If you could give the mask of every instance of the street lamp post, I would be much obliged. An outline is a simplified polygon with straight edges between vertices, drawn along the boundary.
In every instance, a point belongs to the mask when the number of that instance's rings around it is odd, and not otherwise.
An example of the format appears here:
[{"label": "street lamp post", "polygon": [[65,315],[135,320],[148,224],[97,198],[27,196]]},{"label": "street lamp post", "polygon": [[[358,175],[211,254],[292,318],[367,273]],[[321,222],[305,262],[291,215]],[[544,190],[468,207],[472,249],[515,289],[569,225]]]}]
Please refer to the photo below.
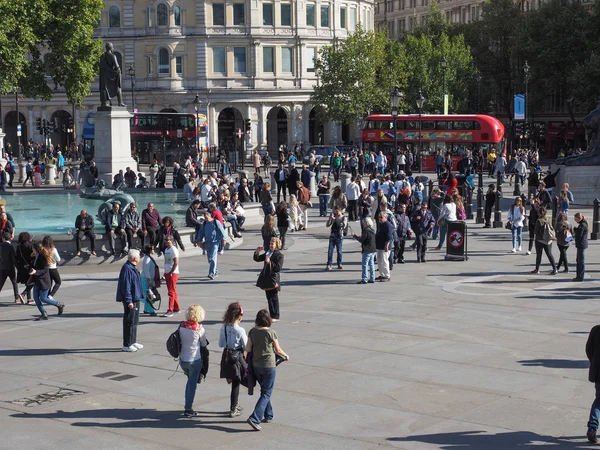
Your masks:
[{"label": "street lamp post", "polygon": [[135,110],[135,100],[134,96],[135,80],[135,68],[133,64],[130,64],[129,68],[128,69],[128,73],[131,79],[131,87],[132,107],[132,112],[136,111]]},{"label": "street lamp post", "polygon": [[392,163],[393,165],[392,170],[392,174],[396,175],[397,171],[397,155],[398,151],[397,134],[397,122],[398,110],[399,104],[403,94],[399,91],[397,85],[394,90],[390,95],[390,100],[391,110],[393,118],[394,136],[394,151],[392,159]]},{"label": "street lamp post", "polygon": [[425,98],[420,90],[416,99],[416,104],[418,109],[419,115],[419,163],[418,165],[419,169],[419,173],[423,173],[422,158],[422,112],[425,100]]},{"label": "street lamp post", "polygon": [[[198,94],[196,94],[195,98],[192,103],[193,103],[196,115],[196,147],[198,152],[200,151],[199,138],[199,129],[198,125],[199,121],[199,113],[202,102],[200,99]],[[202,159],[202,154],[201,157]]]},{"label": "street lamp post", "polygon": [[530,66],[529,66],[527,61],[525,61],[525,64],[523,68],[524,73],[525,85],[525,107],[524,114],[525,124],[527,128],[529,110],[528,109],[528,86],[529,72]]},{"label": "street lamp post", "polygon": [[446,75],[447,61],[445,56],[444,55],[442,59],[440,62],[440,66],[442,67],[443,73],[443,115],[447,115],[448,111],[447,110],[448,100],[446,90]]},{"label": "street lamp post", "polygon": [[477,74],[475,78],[477,83],[477,108],[476,110],[478,115],[480,112],[480,97],[481,89],[480,91],[481,86],[481,82],[482,78],[480,74]]}]

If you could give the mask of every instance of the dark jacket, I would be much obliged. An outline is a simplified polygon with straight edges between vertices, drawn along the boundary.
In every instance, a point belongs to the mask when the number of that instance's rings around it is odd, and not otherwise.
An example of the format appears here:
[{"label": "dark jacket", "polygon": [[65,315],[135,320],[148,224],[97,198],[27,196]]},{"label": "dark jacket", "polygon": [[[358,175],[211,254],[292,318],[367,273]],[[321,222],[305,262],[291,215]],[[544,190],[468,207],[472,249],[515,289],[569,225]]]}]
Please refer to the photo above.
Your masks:
[{"label": "dark jacket", "polygon": [[[275,288],[279,289],[280,285],[280,271],[282,268],[284,260],[284,256],[279,250],[275,250],[272,254],[270,260],[270,264],[265,263],[261,272],[257,280],[256,286],[264,290],[267,290]],[[259,254],[255,252],[253,257],[256,262],[265,261],[266,253]]]},{"label": "dark jacket", "polygon": [[540,242],[547,245],[552,241],[547,241],[544,237],[544,231],[546,224],[553,229],[552,225],[548,217],[546,215],[544,218],[540,218],[536,221],[534,229],[535,241]]},{"label": "dark jacket", "polygon": [[17,278],[17,282],[22,284],[26,283],[29,278],[29,270],[33,264],[34,258],[32,252],[32,247],[30,243],[26,244],[20,244],[17,246],[16,253]]},{"label": "dark jacket", "polygon": [[149,227],[154,228],[159,228],[161,224],[161,219],[160,214],[156,208],[151,213],[148,209],[144,209],[142,213],[142,229],[145,230]]},{"label": "dark jacket", "polygon": [[51,285],[51,281],[49,269],[49,265],[45,257],[39,254],[34,261],[33,267],[36,272],[33,277],[35,285],[41,290],[45,290],[50,289]]},{"label": "dark jacket", "polygon": [[535,187],[537,190],[539,183],[539,174],[534,170],[532,170],[527,179],[529,187]]},{"label": "dark jacket", "polygon": [[[393,225],[388,221],[379,224],[376,234],[376,250],[385,250],[387,243],[393,240],[393,231],[394,233]],[[390,248],[388,245],[388,250]]]},{"label": "dark jacket", "polygon": [[311,174],[309,170],[307,169],[303,169],[301,173],[301,181],[305,187],[310,188],[311,176]]},{"label": "dark jacket", "polygon": [[587,357],[590,361],[590,365],[588,378],[590,382],[595,382],[600,381],[600,325],[596,325],[591,329],[586,345],[585,349]]},{"label": "dark jacket", "polygon": [[411,217],[411,223],[412,229],[416,235],[429,234],[432,230],[435,224],[435,220],[432,213],[428,209],[425,214],[422,214],[422,209],[417,209],[419,210],[414,211]]},{"label": "dark jacket", "polygon": [[2,242],[0,245],[0,270],[4,271],[8,271],[14,273],[16,265],[16,254],[13,245],[9,242]]},{"label": "dark jacket", "polygon": [[575,244],[576,248],[580,248],[584,249],[588,248],[588,224],[582,220],[579,224],[574,230]]},{"label": "dark jacket", "polygon": [[141,217],[140,213],[136,211],[131,210],[131,209],[125,214],[124,219],[124,228],[129,229],[134,229],[136,228],[141,229]]},{"label": "dark jacket", "polygon": [[273,200],[270,191],[263,189],[262,191],[261,189],[259,196],[261,205],[266,206],[268,206]]},{"label": "dark jacket", "polygon": [[372,206],[373,199],[370,195],[366,197],[365,197],[361,195],[358,200],[358,204],[359,212],[360,217],[367,217],[370,215]]},{"label": "dark jacket", "polygon": [[281,170],[285,171],[284,172],[284,181],[283,181],[285,184],[289,176],[289,170],[284,168],[284,169],[279,169],[279,168],[275,171],[275,175],[274,175],[276,183],[280,183],[280,174]]},{"label": "dark jacket", "polygon": [[490,210],[494,207],[496,198],[496,192],[494,191],[492,192],[488,191],[485,196],[485,209]]},{"label": "dark jacket", "polygon": [[142,299],[144,296],[141,283],[141,277],[135,266],[131,262],[127,261],[122,267],[120,272],[117,289],[116,297],[116,301],[129,303],[136,302]]},{"label": "dark jacket", "polygon": [[119,225],[113,225],[113,219],[115,215],[115,212],[111,209],[107,214],[106,218],[105,229],[108,234],[111,230],[113,231],[117,229],[118,228],[124,228],[124,221],[123,216],[121,212],[116,213],[117,216],[117,224]]},{"label": "dark jacket", "polygon": [[89,214],[83,219],[80,214],[77,217],[75,222],[75,226],[76,230],[80,230],[83,224],[86,228],[88,230],[93,230],[94,228],[94,223],[93,216],[92,218]]},{"label": "dark jacket", "polygon": [[550,173],[544,177],[544,184],[545,182],[547,188],[552,188],[556,187],[556,184],[555,179],[559,172],[560,172],[560,168],[553,174]]},{"label": "dark jacket", "polygon": [[535,227],[536,222],[537,224],[538,214],[538,208],[532,206],[530,210],[528,219],[529,233],[534,233]]},{"label": "dark jacket", "polygon": [[431,213],[434,219],[437,220],[439,217],[442,207],[444,198],[440,196],[441,197],[430,197],[428,201],[428,209]]},{"label": "dark jacket", "polygon": [[555,228],[556,238],[557,245],[564,246],[568,247],[570,243],[565,241],[565,235],[567,230],[573,234],[573,228],[571,224],[567,220],[560,222],[557,220],[554,227]]},{"label": "dark jacket", "polygon": [[397,226],[396,231],[399,239],[406,239],[411,228],[410,219],[406,213],[399,213],[395,215]]},{"label": "dark jacket", "polygon": [[198,214],[198,209],[197,209],[192,206],[191,206],[187,209],[186,214],[186,226],[194,228],[199,225],[198,220],[199,212]]},{"label": "dark jacket", "polygon": [[540,206],[547,208],[551,205],[552,201],[550,193],[546,190],[544,189],[538,193],[537,197],[540,201]]},{"label": "dark jacket", "polygon": [[276,213],[277,219],[277,227],[280,228],[287,228],[289,225],[289,215],[287,211],[287,208],[278,208]]},{"label": "dark jacket", "polygon": [[300,181],[300,175],[297,169],[295,168],[294,168],[289,171],[289,175],[287,179],[287,183],[288,189],[292,191],[297,189],[297,182]]},{"label": "dark jacket", "polygon": [[246,185],[240,184],[238,188],[238,196],[239,202],[243,204],[251,201],[250,192],[250,188]]},{"label": "dark jacket", "polygon": [[361,244],[361,249],[362,253],[372,253],[376,252],[376,246],[375,231],[371,228],[364,228],[360,237],[356,238]]}]

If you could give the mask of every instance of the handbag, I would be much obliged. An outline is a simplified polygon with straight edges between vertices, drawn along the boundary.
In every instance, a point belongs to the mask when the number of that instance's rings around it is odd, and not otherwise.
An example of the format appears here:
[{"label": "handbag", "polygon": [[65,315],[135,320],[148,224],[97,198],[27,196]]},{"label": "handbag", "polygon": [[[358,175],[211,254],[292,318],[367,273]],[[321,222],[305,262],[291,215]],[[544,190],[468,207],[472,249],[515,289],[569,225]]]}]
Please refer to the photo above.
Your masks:
[{"label": "handbag", "polygon": [[446,224],[446,219],[444,217],[437,219],[437,225],[440,227],[444,227]]},{"label": "handbag", "polygon": [[505,225],[505,227],[507,230],[511,230],[512,232],[512,223],[509,221],[507,221]]},{"label": "handbag", "polygon": [[149,286],[146,292],[146,302],[156,311],[160,309],[161,301],[161,295],[157,288],[153,286]]}]

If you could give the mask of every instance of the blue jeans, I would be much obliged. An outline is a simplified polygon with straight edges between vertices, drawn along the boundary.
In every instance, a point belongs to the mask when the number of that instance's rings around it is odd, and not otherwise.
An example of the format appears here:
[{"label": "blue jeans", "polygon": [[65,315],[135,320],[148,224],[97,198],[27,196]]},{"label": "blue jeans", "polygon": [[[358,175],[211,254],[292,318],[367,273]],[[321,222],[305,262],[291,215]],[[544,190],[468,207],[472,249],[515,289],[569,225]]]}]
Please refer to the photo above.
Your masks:
[{"label": "blue jeans", "polygon": [[448,228],[447,222],[443,227],[439,227],[440,233],[440,238],[439,242],[438,247],[442,248],[445,242],[445,241]]},{"label": "blue jeans", "polygon": [[41,313],[44,314],[45,310],[42,303],[51,304],[49,305],[58,306],[58,302],[52,299],[48,298],[49,289],[41,290],[37,284],[33,288],[33,294],[36,305]]},{"label": "blue jeans", "polygon": [[234,215],[226,215],[225,218],[225,220],[231,224],[232,230],[232,231],[234,234],[238,232],[237,231],[239,227],[237,217]]},{"label": "blue jeans", "polygon": [[595,382],[595,393],[596,391],[595,399],[592,405],[589,418],[588,427],[596,431],[598,430],[600,414],[600,382]]},{"label": "blue jeans", "polygon": [[194,400],[197,387],[198,381],[202,367],[202,358],[194,361],[180,361],[180,365],[184,373],[188,377],[185,390],[185,410],[192,410]]},{"label": "blue jeans", "polygon": [[327,215],[327,211],[328,205],[330,198],[330,194],[319,194],[319,208],[320,216],[325,216]]},{"label": "blue jeans", "polygon": [[273,209],[271,204],[267,204],[269,205],[263,205],[262,208],[265,218],[265,222],[267,217],[273,213]]},{"label": "blue jeans", "polygon": [[213,276],[217,274],[217,261],[219,245],[215,243],[206,243],[206,252],[209,265],[209,276]]},{"label": "blue jeans", "polygon": [[374,260],[376,253],[372,251],[372,253],[361,253],[362,259],[362,273],[361,280],[366,282],[368,279],[374,282],[375,276],[375,271]]},{"label": "blue jeans", "polygon": [[581,248],[577,248],[576,259],[576,277],[579,278],[583,279],[585,274],[585,253],[586,249]]},{"label": "blue jeans", "polygon": [[436,223],[433,228],[432,239],[435,240],[437,239],[439,235],[440,228]]},{"label": "blue jeans", "polygon": [[261,423],[263,419],[273,420],[273,411],[270,399],[274,388],[276,373],[276,368],[254,368],[255,377],[261,388],[260,395],[253,412],[249,419],[250,420],[255,423]]},{"label": "blue jeans", "polygon": [[518,243],[519,248],[522,244],[522,231],[523,227],[515,227],[513,224],[512,229],[512,244],[513,248],[516,248]]},{"label": "blue jeans", "polygon": [[337,265],[342,267],[342,251],[343,237],[336,238],[330,236],[329,240],[328,257],[327,262],[327,266],[332,266],[333,253],[335,247],[337,250]]}]

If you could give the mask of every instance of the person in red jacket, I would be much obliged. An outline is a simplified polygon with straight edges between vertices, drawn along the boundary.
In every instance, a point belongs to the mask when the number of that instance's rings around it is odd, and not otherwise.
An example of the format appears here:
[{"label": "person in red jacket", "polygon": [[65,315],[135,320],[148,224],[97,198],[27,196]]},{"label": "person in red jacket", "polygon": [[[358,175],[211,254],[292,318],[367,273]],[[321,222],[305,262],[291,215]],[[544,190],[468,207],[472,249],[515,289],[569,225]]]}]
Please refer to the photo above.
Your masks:
[{"label": "person in red jacket", "polygon": [[[224,221],[222,213],[217,207],[215,203],[210,203],[208,207],[208,211],[211,213],[211,217],[215,220],[218,220],[224,228]],[[223,243],[219,241],[219,248],[218,250],[220,255],[224,254],[224,250]]]}]

